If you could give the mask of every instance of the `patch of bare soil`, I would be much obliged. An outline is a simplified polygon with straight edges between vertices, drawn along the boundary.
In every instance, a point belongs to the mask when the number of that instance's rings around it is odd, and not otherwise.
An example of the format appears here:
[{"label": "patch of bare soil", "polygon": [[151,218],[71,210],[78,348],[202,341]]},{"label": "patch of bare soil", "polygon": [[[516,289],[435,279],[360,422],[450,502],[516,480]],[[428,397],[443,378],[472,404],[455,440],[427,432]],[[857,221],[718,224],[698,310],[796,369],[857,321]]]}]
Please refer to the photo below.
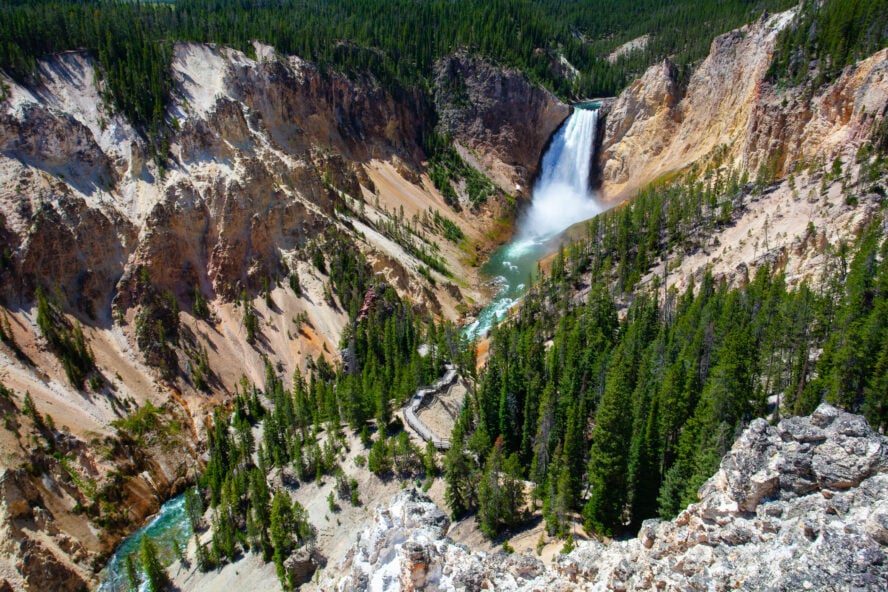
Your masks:
[{"label": "patch of bare soil", "polygon": [[417,416],[433,433],[437,439],[449,440],[457,416],[462,406],[468,387],[464,380],[460,378],[444,391],[426,399],[427,403],[419,409]]}]

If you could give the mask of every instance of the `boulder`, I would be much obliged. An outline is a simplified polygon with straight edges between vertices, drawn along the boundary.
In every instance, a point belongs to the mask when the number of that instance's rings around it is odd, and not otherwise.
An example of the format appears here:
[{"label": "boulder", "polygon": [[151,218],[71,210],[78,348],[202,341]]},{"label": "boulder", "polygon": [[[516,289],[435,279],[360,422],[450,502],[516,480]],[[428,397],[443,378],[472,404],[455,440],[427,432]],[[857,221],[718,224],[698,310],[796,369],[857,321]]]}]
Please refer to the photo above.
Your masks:
[{"label": "boulder", "polygon": [[579,541],[572,553],[557,556],[549,569],[531,554],[474,553],[446,538],[446,519],[424,494],[408,488],[397,495],[388,508],[378,509],[376,523],[362,535],[345,563],[322,580],[322,589],[377,589],[534,591],[541,590],[822,590],[829,589],[883,591],[888,577],[888,466],[885,457],[888,439],[867,427],[865,419],[822,404],[811,417],[787,418],[774,427],[763,420],[752,421],[722,461],[718,472],[699,489],[700,502],[690,506],[673,521],[645,520],[637,538],[605,544],[596,540]]},{"label": "boulder", "polygon": [[302,546],[287,558],[284,562],[284,568],[289,575],[292,582],[298,585],[310,581],[316,571],[323,563],[323,558],[314,550],[306,546]]}]

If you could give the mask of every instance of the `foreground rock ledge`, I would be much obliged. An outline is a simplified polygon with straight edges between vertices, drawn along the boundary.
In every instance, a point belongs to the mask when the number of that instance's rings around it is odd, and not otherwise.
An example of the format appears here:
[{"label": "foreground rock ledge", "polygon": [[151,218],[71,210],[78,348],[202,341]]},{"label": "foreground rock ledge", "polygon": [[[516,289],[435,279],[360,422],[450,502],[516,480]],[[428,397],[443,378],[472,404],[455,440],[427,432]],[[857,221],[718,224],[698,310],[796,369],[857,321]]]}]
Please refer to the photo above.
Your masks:
[{"label": "foreground rock ledge", "polygon": [[810,417],[784,419],[775,427],[760,419],[751,423],[721,463],[719,471],[699,489],[700,502],[690,506],[673,521],[646,520],[636,539],[606,545],[596,541],[580,542],[572,553],[560,556],[550,568],[533,556],[474,553],[444,536],[450,521],[425,495],[411,488],[398,494],[388,508],[377,508],[374,524],[363,532],[343,562],[322,577],[322,590],[556,590],[885,590],[888,579],[888,439],[870,429],[864,419],[824,404]]}]

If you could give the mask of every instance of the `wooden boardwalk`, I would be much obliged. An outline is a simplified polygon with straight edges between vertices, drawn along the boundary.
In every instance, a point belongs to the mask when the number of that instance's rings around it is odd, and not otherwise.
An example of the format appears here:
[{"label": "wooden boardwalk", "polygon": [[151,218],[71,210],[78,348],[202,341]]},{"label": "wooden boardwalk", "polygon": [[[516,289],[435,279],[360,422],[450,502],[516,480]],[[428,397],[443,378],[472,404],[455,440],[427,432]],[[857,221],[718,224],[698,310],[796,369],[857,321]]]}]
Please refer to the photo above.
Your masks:
[{"label": "wooden boardwalk", "polygon": [[417,389],[410,401],[404,409],[404,416],[407,423],[424,441],[430,441],[438,450],[447,450],[451,447],[449,439],[438,438],[426,424],[416,414],[427,400],[453,385],[458,376],[457,368],[452,364],[447,364],[444,376],[434,384]]}]

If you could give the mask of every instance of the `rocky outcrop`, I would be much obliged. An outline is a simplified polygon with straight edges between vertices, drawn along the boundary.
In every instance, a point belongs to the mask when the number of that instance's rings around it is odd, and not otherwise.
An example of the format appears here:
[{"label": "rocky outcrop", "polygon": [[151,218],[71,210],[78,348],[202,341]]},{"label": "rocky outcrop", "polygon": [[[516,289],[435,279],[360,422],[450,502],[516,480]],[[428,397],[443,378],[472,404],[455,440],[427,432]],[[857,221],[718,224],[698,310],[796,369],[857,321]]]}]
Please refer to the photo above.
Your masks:
[{"label": "rocky outcrop", "polygon": [[394,496],[388,508],[377,508],[373,524],[363,532],[342,563],[325,572],[318,586],[319,590],[356,591],[392,591],[499,590],[565,590],[573,588],[568,581],[547,569],[539,559],[528,555],[516,554],[471,552],[466,546],[452,542],[445,534],[450,524],[443,512],[423,493],[411,487]]},{"label": "rocky outcrop", "polygon": [[607,544],[582,540],[571,553],[559,556],[549,568],[533,556],[473,553],[443,536],[448,521],[424,495],[412,490],[401,492],[387,509],[377,509],[375,524],[363,533],[344,563],[322,583],[340,590],[694,590],[883,590],[888,574],[888,439],[870,429],[863,418],[823,404],[809,417],[786,418],[773,427],[761,419],[753,421],[723,459],[719,471],[700,488],[700,502],[690,506],[672,521],[647,520],[635,539]]},{"label": "rocky outcrop", "polygon": [[284,568],[289,575],[290,581],[297,585],[310,581],[317,569],[324,564],[323,558],[315,551],[305,546],[298,549],[289,557],[284,562]]},{"label": "rocky outcrop", "polygon": [[796,88],[770,83],[767,76],[778,33],[792,22],[794,10],[772,16],[764,16],[757,22],[714,39],[708,56],[693,73],[685,89],[679,88],[674,69],[667,61],[653,66],[619,96],[608,114],[598,158],[604,196],[608,201],[627,197],[647,183],[696,163],[703,166],[724,164],[754,172],[764,166],[777,175],[784,175],[796,164],[816,155],[829,160],[840,154],[850,159],[872,130],[873,117],[884,113],[888,100],[888,51],[884,50],[850,68],[837,81],[813,94],[803,86]]},{"label": "rocky outcrop", "polygon": [[507,192],[528,196],[545,148],[553,133],[569,115],[570,108],[545,89],[533,86],[523,74],[498,67],[487,61],[460,52],[437,62],[435,70],[435,104],[439,119],[440,132],[451,135],[455,142],[476,157],[485,171]]},{"label": "rocky outcrop", "polygon": [[662,589],[828,590],[833,589],[880,590],[888,577],[884,524],[888,510],[888,439],[871,430],[862,417],[849,414],[825,404],[809,417],[783,419],[776,427],[755,419],[724,458],[717,474],[704,484],[699,493],[701,499],[670,522],[645,521],[636,539],[607,546],[593,543],[581,545],[575,552],[559,560],[555,570],[573,580],[595,580],[600,587],[631,590]]}]

